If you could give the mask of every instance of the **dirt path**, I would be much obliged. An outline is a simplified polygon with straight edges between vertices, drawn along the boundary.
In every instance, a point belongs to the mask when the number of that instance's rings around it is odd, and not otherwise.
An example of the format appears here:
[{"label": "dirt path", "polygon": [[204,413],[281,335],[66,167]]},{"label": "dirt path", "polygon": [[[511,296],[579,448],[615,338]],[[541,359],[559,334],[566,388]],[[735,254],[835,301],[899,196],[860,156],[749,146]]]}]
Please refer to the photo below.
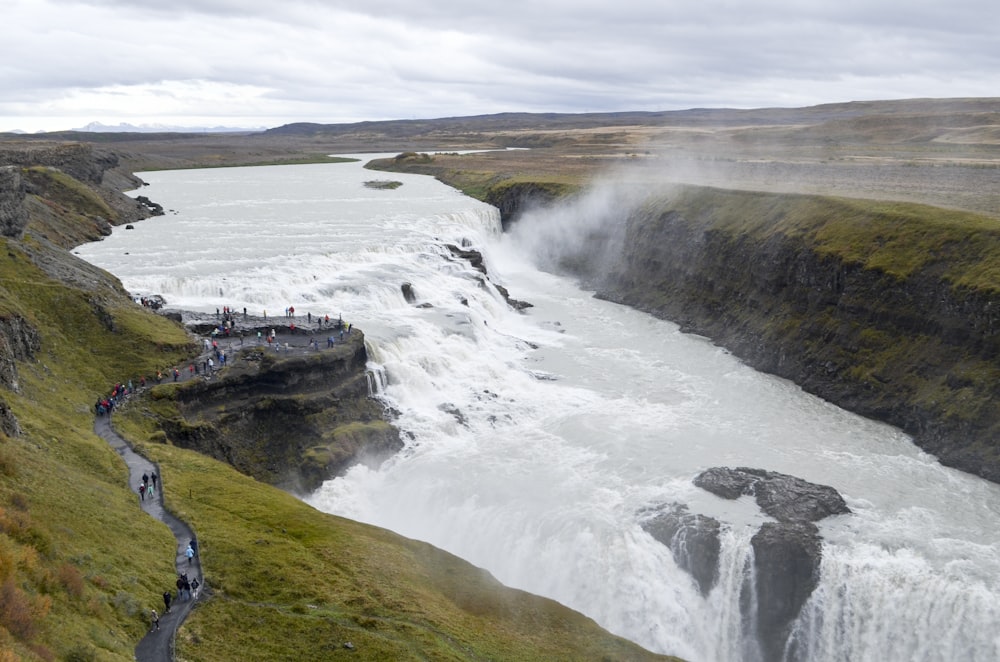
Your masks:
[{"label": "dirt path", "polygon": [[[165,480],[156,465],[134,452],[127,442],[113,430],[109,414],[97,417],[94,428],[96,433],[106,440],[124,459],[129,469],[129,485],[136,494],[137,503],[143,511],[167,524],[176,539],[175,564],[178,574],[186,572],[190,579],[198,578],[202,585],[199,589],[198,596],[204,591],[204,583],[199,554],[190,563],[184,554],[189,542],[195,538],[192,529],[165,509],[163,505],[162,490],[170,489],[169,476]],[[139,662],[170,662],[173,658],[174,639],[177,630],[197,601],[197,597],[189,601],[176,600],[176,587],[172,580],[164,584],[163,591],[170,590],[175,597],[169,613],[164,613],[164,605],[162,601],[149,605],[144,605],[144,620],[148,623],[149,609],[156,609],[160,616],[160,630],[148,633],[135,648],[135,659]],[[148,475],[154,472],[158,475],[157,491],[141,501],[137,492],[143,473]]]}]

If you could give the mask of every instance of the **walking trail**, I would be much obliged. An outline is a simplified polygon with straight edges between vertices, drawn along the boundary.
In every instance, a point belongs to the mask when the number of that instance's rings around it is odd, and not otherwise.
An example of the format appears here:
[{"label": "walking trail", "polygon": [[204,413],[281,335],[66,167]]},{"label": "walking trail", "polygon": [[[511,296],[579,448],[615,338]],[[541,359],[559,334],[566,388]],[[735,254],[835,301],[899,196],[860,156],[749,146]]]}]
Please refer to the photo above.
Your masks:
[{"label": "walking trail", "polygon": [[[136,499],[143,511],[167,524],[176,538],[175,563],[178,574],[187,573],[189,579],[197,578],[202,585],[197,594],[202,595],[204,583],[200,561],[200,548],[190,564],[184,553],[190,541],[195,538],[191,528],[164,508],[162,495],[164,489],[169,489],[169,483],[153,463],[133,451],[126,441],[113,430],[109,414],[95,418],[95,432],[107,441],[123,458],[129,468],[129,485],[135,491],[141,482],[141,475],[155,472],[158,478],[156,491],[141,501],[136,493]],[[173,658],[174,641],[176,632],[196,602],[197,597],[189,601],[180,601],[175,597],[169,613],[163,613],[164,606],[162,601],[152,605],[144,605],[144,622],[149,623],[149,610],[154,607],[160,615],[160,630],[147,633],[134,650],[136,662],[170,662]],[[176,595],[176,588],[172,581],[163,587]]]}]

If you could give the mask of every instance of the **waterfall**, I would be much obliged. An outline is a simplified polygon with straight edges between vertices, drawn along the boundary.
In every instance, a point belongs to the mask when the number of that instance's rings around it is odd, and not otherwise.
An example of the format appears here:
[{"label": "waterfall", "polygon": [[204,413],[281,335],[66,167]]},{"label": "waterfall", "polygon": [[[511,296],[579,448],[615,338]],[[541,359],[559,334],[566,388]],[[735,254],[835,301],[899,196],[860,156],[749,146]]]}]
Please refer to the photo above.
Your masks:
[{"label": "waterfall", "polygon": [[[576,283],[538,268],[533,256],[549,257],[578,217],[592,233],[613,216],[621,198],[606,193],[584,215],[560,209],[555,227],[533,237],[527,224],[503,236],[496,211],[421,176],[399,175],[404,185],[394,190],[365,189],[370,173],[353,164],[146,173],[144,193],[178,214],[150,219],[77,251],[85,258],[117,275],[131,292],[164,295],[169,306],[212,312],[223,305],[273,315],[287,306],[355,324],[365,332],[370,358],[369,391],[392,407],[407,447],[377,470],[361,465],[326,483],[307,500],[320,509],[374,524],[446,549],[485,569],[506,584],[558,600],[642,646],[695,661],[765,662],[754,630],[756,602],[750,540],[765,518],[751,500],[724,501],[693,486],[692,477],[711,466],[754,466],[833,486],[844,494],[854,514],[819,523],[823,541],[819,583],[792,627],[788,662],[894,660],[941,662],[1000,660],[1000,487],[940,466],[899,431],[840,410],[782,380],[756,373],[705,339],[681,333],[676,325],[595,298]],[[722,522],[718,580],[706,596],[669,550],[641,528],[640,512],[662,503],[680,503]],[[490,280],[446,246],[476,248],[485,258]],[[492,284],[535,306],[521,313],[510,308]],[[415,301],[407,302],[401,284],[410,282]]]}]

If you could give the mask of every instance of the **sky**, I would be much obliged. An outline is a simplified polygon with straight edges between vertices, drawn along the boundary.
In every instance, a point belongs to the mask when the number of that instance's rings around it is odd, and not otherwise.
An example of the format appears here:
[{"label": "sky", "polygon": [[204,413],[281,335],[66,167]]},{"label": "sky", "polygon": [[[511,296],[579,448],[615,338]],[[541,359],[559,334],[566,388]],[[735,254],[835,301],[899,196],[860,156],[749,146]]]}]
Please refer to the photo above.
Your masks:
[{"label": "sky", "polygon": [[1000,96],[1000,1],[988,0],[474,0],[4,0],[0,21],[0,130],[47,131],[82,127],[90,123],[206,127],[272,127],[295,122],[343,123],[369,120],[439,118],[510,112],[595,112],[730,108],[795,107],[856,100]]}]

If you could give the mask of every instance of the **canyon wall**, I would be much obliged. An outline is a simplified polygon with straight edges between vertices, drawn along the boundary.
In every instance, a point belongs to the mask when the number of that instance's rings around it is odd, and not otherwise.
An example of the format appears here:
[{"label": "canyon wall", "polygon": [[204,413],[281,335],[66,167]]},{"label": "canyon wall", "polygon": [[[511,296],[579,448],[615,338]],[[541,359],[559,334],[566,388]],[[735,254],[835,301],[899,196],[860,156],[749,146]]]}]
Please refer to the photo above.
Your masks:
[{"label": "canyon wall", "polygon": [[[576,252],[562,256],[560,266],[580,277],[601,296],[680,324],[684,330],[707,336],[754,368],[790,379],[805,389],[843,408],[903,428],[919,446],[947,464],[1000,483],[1000,410],[995,406],[1000,392],[1000,279],[994,278],[1000,258],[1000,230],[992,219],[920,205],[685,187],[646,201],[610,221]],[[515,221],[520,196],[507,202],[508,225]]]}]

